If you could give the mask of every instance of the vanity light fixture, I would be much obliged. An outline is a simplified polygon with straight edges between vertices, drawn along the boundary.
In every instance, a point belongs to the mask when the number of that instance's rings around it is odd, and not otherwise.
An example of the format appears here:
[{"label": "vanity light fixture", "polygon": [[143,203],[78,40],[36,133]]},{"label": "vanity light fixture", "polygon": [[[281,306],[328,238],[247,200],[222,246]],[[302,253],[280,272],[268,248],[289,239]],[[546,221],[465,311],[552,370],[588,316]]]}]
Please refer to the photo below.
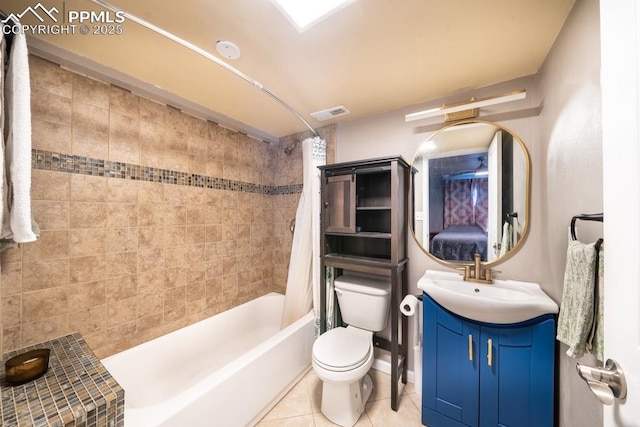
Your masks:
[{"label": "vanity light fixture", "polygon": [[526,96],[526,90],[522,89],[505,94],[497,96],[482,98],[472,98],[469,100],[451,104],[444,104],[441,106],[418,112],[405,115],[405,122],[414,121],[445,114],[445,121],[451,121],[475,117],[478,115],[477,109],[488,106],[524,99]]}]

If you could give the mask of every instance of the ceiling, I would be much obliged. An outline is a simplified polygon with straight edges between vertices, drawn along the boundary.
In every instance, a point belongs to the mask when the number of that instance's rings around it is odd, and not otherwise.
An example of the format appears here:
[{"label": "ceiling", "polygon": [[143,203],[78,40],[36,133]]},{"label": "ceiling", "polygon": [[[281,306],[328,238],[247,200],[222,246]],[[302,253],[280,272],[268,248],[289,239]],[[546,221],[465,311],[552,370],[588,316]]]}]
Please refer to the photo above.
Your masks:
[{"label": "ceiling", "polygon": [[[110,0],[113,4],[215,55],[216,40],[229,40],[241,47],[241,57],[228,63],[261,84],[296,110],[315,128],[331,123],[354,120],[537,73],[576,0],[357,0],[301,33],[289,21],[270,0],[190,0],[181,2],[166,0]],[[306,126],[291,113],[251,84],[207,59],[127,19],[121,35],[37,35],[44,44],[101,66],[106,74],[125,75],[184,101],[201,106],[241,128],[257,130],[259,134],[277,138],[306,130]],[[44,5],[66,11],[105,10],[87,0],[52,0]],[[316,121],[309,113],[343,104],[352,113],[324,122]],[[35,0],[3,0],[2,10],[7,13],[19,13],[29,6],[35,6]],[[38,23],[28,14],[22,18],[22,23]]]}]

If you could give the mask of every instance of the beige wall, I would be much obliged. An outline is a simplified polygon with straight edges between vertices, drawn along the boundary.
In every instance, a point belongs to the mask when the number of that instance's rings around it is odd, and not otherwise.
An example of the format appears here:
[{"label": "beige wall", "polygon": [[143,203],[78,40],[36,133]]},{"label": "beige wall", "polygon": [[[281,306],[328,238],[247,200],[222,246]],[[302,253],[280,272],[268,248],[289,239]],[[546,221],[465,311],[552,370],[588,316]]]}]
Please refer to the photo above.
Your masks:
[{"label": "beige wall", "polygon": [[[31,57],[33,147],[35,151],[32,190],[33,213],[43,233],[37,242],[17,246],[2,253],[2,351],[8,351],[78,330],[100,358],[202,319],[268,292],[285,290],[291,240],[288,223],[295,215],[302,178],[300,147],[287,157],[280,146],[273,146],[85,76],[79,75],[36,57]],[[205,188],[187,185],[193,174],[210,179],[222,188]],[[161,169],[169,170],[178,183],[148,182],[151,173],[161,175]],[[119,161],[128,179],[96,175],[115,165]],[[334,126],[321,130],[333,148]],[[302,134],[286,138],[285,142],[306,136]]]},{"label": "beige wall", "polygon": [[[598,0],[578,0],[539,74],[531,77],[449,97],[423,106],[415,106],[364,120],[338,125],[337,162],[399,153],[410,161],[418,145],[438,127],[433,122],[404,123],[404,115],[444,103],[504,93],[517,89],[527,88],[527,100],[509,104],[501,110],[483,109],[483,119],[497,121],[518,135],[528,147],[532,163],[532,187],[530,232],[524,247],[504,263],[497,266],[501,277],[537,282],[559,304],[562,292],[565,257],[567,242],[567,227],[572,216],[584,212],[600,212],[602,208],[602,148],[599,74],[600,66]],[[561,346],[558,356],[559,376],[559,426],[602,426],[602,408],[575,374],[575,360],[563,355],[567,347]],[[409,272],[410,290],[418,292],[416,283],[426,269],[444,268],[423,254],[413,239],[409,237]],[[581,223],[580,236],[586,241],[593,241],[602,234],[601,226]],[[411,351],[409,366],[413,366]]]},{"label": "beige wall", "polygon": [[[545,180],[543,191],[542,229],[545,237],[541,248],[543,280],[552,296],[557,302],[561,299],[566,254],[568,221],[576,214],[603,212],[602,116],[601,112],[599,6],[598,0],[578,0],[542,69],[541,87],[545,103],[539,122],[540,138],[543,143],[543,164]],[[603,408],[575,371],[576,360],[566,356],[567,345],[560,344],[558,351],[559,373],[559,410],[560,426],[602,426]],[[602,224],[583,222],[578,222],[578,235],[582,241],[591,242],[602,236]],[[581,363],[596,365],[595,359],[589,355],[582,358]]]}]

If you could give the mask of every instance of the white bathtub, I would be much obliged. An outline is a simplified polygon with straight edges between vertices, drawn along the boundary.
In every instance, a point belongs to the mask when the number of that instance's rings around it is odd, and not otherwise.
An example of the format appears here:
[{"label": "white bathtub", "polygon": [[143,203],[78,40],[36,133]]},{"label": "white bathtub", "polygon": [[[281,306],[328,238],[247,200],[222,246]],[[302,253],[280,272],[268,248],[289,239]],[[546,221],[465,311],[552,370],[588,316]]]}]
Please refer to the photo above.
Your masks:
[{"label": "white bathtub", "polygon": [[103,363],[125,391],[125,427],[168,426],[245,426],[254,424],[309,370],[314,336],[313,318],[311,313],[284,329],[280,330],[284,299],[283,295],[271,293],[189,326],[104,359]]}]

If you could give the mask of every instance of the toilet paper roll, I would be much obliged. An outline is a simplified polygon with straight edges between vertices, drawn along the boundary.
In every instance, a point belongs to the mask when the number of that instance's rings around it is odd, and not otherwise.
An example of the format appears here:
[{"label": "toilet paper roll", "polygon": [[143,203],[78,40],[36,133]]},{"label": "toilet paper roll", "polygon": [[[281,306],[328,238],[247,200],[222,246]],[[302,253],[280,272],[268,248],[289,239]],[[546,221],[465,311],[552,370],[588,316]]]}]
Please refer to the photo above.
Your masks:
[{"label": "toilet paper roll", "polygon": [[400,304],[400,310],[402,314],[409,317],[413,316],[416,312],[417,306],[418,308],[419,300],[413,295],[408,295],[403,298]]}]

